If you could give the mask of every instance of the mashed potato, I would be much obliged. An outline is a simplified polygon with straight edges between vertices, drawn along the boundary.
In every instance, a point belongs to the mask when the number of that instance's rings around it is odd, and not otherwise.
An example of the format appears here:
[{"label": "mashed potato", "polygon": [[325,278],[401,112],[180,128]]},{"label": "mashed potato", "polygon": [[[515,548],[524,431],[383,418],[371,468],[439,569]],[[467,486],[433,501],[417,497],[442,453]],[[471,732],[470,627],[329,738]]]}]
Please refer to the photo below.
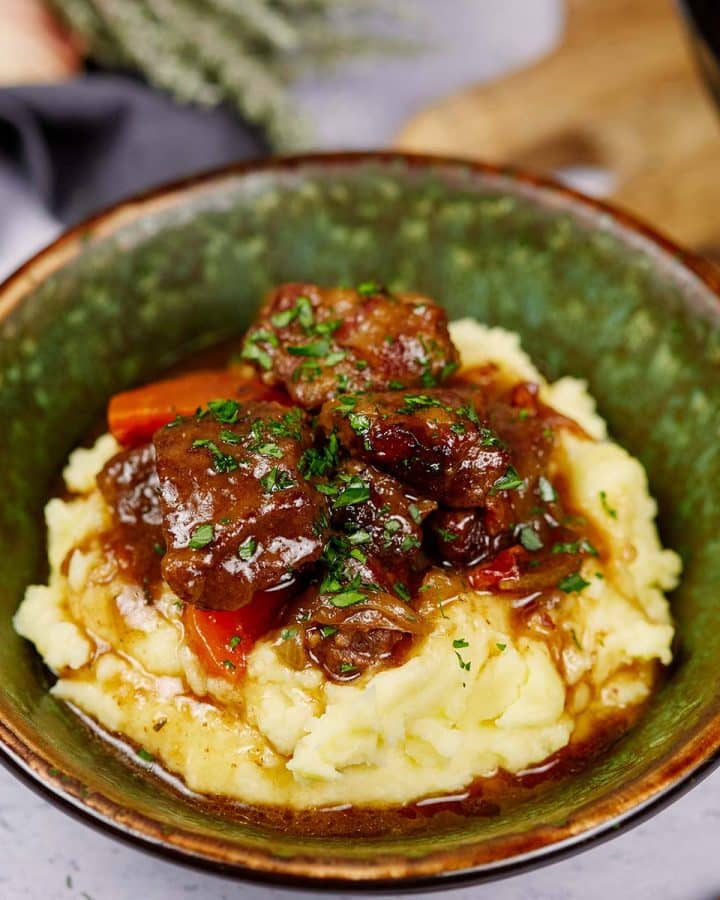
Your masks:
[{"label": "mashed potato", "polygon": [[499,769],[517,773],[592,731],[609,713],[641,703],[651,689],[657,662],[670,663],[673,629],[664,593],[676,585],[680,568],[678,556],[660,546],[654,523],[656,511],[641,465],[607,437],[605,427],[583,382],[569,378],[546,384],[512,333],[462,319],[450,329],[466,366],[493,361],[510,377],[540,382],[544,400],[582,425],[595,441],[582,440],[563,430],[557,465],[563,469],[576,509],[590,520],[606,546],[602,561],[586,559],[581,573],[589,585],[552,610],[553,637],[518,635],[510,626],[507,599],[488,593],[461,592],[445,603],[430,635],[417,643],[404,663],[346,684],[331,683],[315,668],[294,671],[278,657],[276,635],[258,642],[249,657],[247,675],[240,687],[207,676],[183,640],[180,604],[168,588],[155,606],[147,606],[141,587],[124,580],[102,553],[97,537],[109,524],[110,513],[95,485],[95,475],[118,448],[111,436],[103,435],[92,449],[74,451],[64,475],[72,500],[51,499],[46,508],[51,575],[48,586],[30,586],[14,620],[17,631],[33,642],[58,679],[52,693],[90,715],[106,729],[129,738],[200,793],[223,795],[256,804],[279,804],[296,808],[401,804],[425,795],[452,792]]}]

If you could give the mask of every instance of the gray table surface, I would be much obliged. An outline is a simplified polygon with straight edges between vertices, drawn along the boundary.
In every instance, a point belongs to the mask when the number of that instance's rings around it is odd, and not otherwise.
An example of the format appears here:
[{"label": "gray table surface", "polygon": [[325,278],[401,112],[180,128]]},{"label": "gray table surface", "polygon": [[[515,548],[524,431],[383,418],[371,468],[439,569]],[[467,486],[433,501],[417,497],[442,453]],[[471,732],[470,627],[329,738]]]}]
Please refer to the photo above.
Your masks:
[{"label": "gray table surface", "polygon": [[[382,65],[356,65],[329,78],[309,79],[295,89],[298,102],[310,111],[319,125],[315,145],[320,148],[381,146],[389,142],[400,123],[416,109],[470,81],[490,78],[544,53],[558,38],[562,21],[560,0],[419,0],[405,0],[421,34],[430,35],[427,52],[420,57]],[[169,864],[113,841],[57,811],[7,774],[0,770],[0,900],[69,900],[76,897],[97,900],[161,900],[186,897],[208,900],[308,897],[316,895],[243,885]],[[716,900],[720,895],[720,771],[644,825],[564,861],[489,885],[446,891],[444,897],[537,900],[604,900],[610,897],[662,900]],[[38,209],[0,236],[0,277],[54,235],[58,226]]]}]

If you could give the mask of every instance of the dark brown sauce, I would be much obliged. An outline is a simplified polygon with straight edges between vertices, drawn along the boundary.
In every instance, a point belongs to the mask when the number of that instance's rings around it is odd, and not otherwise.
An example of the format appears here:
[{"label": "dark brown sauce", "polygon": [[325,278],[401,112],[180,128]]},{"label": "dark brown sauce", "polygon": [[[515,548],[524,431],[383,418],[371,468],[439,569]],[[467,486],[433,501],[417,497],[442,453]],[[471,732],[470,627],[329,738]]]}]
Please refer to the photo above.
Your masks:
[{"label": "dark brown sauce", "polygon": [[[452,794],[429,796],[399,807],[377,808],[348,805],[304,810],[272,806],[255,806],[211,795],[201,796],[187,789],[179,777],[166,773],[156,762],[149,768],[142,766],[143,776],[154,779],[165,790],[169,789],[181,794],[186,801],[225,820],[241,822],[268,829],[318,837],[384,837],[433,832],[456,827],[468,818],[493,818],[503,816],[536,801],[603,758],[624,736],[641,714],[642,707],[618,713],[601,723],[590,738],[572,743],[519,774],[511,774],[502,770],[492,776],[477,779],[468,786]],[[82,713],[76,710],[93,737],[110,743],[116,752],[135,761],[137,752],[123,736],[111,735]]]},{"label": "dark brown sauce", "polygon": [[[270,829],[326,837],[358,837],[401,835],[453,827],[467,817],[496,817],[534,801],[600,759],[620,740],[641,713],[640,707],[607,718],[595,727],[590,737],[576,741],[524,772],[515,775],[502,771],[490,777],[476,779],[471,785],[451,795],[431,796],[397,808],[369,808],[350,806],[299,811],[288,808],[253,806],[218,797],[198,795],[184,788],[176,776],[162,777],[163,770],[156,763],[143,771],[144,776],[154,777],[182,793],[185,798],[222,818],[247,822]],[[512,610],[512,627],[516,634],[528,634],[537,639],[540,632],[557,662],[562,650],[562,638],[552,620],[551,612],[567,596],[555,590],[544,590],[524,595],[507,592],[507,598]],[[159,557],[153,553],[137,560],[137,539],[122,529],[116,529],[103,536],[104,546],[126,571],[142,570],[149,603],[152,599],[153,587],[160,584]],[[232,341],[196,355],[172,367],[163,378],[203,369],[224,367],[237,350],[237,341]],[[435,570],[447,576],[448,584],[417,604],[427,609],[427,600],[434,604],[438,615],[442,615],[441,604],[460,586],[467,588],[463,575]],[[414,640],[409,634],[395,645],[384,664],[399,665],[405,660]],[[572,515],[570,492],[560,472],[553,479],[561,507]],[[598,550],[598,563],[605,555],[602,537],[588,522],[577,523]],[[587,437],[580,427],[551,410],[546,415],[553,426],[572,429],[579,437]],[[103,423],[92,430],[84,444],[92,443],[105,429]],[[111,735],[113,746],[119,751],[127,746],[127,738]],[[108,738],[103,729],[83,719],[97,735]],[[132,758],[136,752],[129,746],[125,752]],[[572,538],[573,532],[568,529],[567,538]]]}]

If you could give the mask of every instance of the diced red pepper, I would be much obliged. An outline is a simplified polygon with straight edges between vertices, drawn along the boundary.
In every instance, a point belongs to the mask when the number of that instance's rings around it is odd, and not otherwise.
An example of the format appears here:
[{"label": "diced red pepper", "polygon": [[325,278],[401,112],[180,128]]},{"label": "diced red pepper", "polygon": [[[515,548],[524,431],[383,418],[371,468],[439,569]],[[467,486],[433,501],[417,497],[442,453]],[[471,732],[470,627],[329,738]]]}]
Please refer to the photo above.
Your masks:
[{"label": "diced red pepper", "polygon": [[285,587],[257,592],[250,603],[237,610],[227,611],[204,609],[186,603],[183,614],[183,623],[185,630],[185,639],[192,651],[197,655],[208,674],[227,678],[232,681],[240,680],[245,672],[247,657],[256,641],[271,629],[280,609],[297,588],[292,581]]}]

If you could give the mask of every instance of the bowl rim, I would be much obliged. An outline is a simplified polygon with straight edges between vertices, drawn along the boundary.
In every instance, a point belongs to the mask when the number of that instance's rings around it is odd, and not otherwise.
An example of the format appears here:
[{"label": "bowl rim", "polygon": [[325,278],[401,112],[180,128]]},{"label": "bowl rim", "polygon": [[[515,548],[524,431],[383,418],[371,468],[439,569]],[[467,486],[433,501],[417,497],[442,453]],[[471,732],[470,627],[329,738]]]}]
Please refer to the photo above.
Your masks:
[{"label": "bowl rim", "polygon": [[[55,761],[12,726],[8,718],[0,718],[0,762],[21,781],[66,812],[122,841],[171,861],[247,881],[291,888],[340,891],[411,891],[439,889],[500,878],[552,862],[607,839],[649,818],[687,791],[720,764],[720,713],[710,717],[682,747],[614,796],[599,802],[593,810],[577,812],[563,825],[544,828],[520,839],[504,839],[495,858],[482,859],[477,842],[455,850],[433,852],[420,859],[383,856],[373,864],[341,857],[322,861],[311,856],[284,857],[237,847],[217,837],[199,837],[188,830],[166,834],[157,822],[100,794],[88,795],[79,781],[56,766]],[[713,305],[720,309],[720,271],[696,254],[684,249],[639,218],[609,203],[587,196],[552,179],[509,166],[489,164],[467,158],[378,150],[298,154],[221,166],[138,193],[95,214],[68,229],[18,267],[0,285],[0,323],[43,280],[81,253],[88,236],[102,238],[149,214],[174,207],[224,181],[264,172],[288,172],[305,168],[354,168],[369,164],[401,164],[408,169],[457,169],[479,178],[505,180],[524,190],[539,203],[555,200],[576,216],[583,213],[596,228],[599,215],[627,239],[640,240],[646,253],[653,251],[676,269],[676,276],[690,274],[696,288],[711,293]]]}]

